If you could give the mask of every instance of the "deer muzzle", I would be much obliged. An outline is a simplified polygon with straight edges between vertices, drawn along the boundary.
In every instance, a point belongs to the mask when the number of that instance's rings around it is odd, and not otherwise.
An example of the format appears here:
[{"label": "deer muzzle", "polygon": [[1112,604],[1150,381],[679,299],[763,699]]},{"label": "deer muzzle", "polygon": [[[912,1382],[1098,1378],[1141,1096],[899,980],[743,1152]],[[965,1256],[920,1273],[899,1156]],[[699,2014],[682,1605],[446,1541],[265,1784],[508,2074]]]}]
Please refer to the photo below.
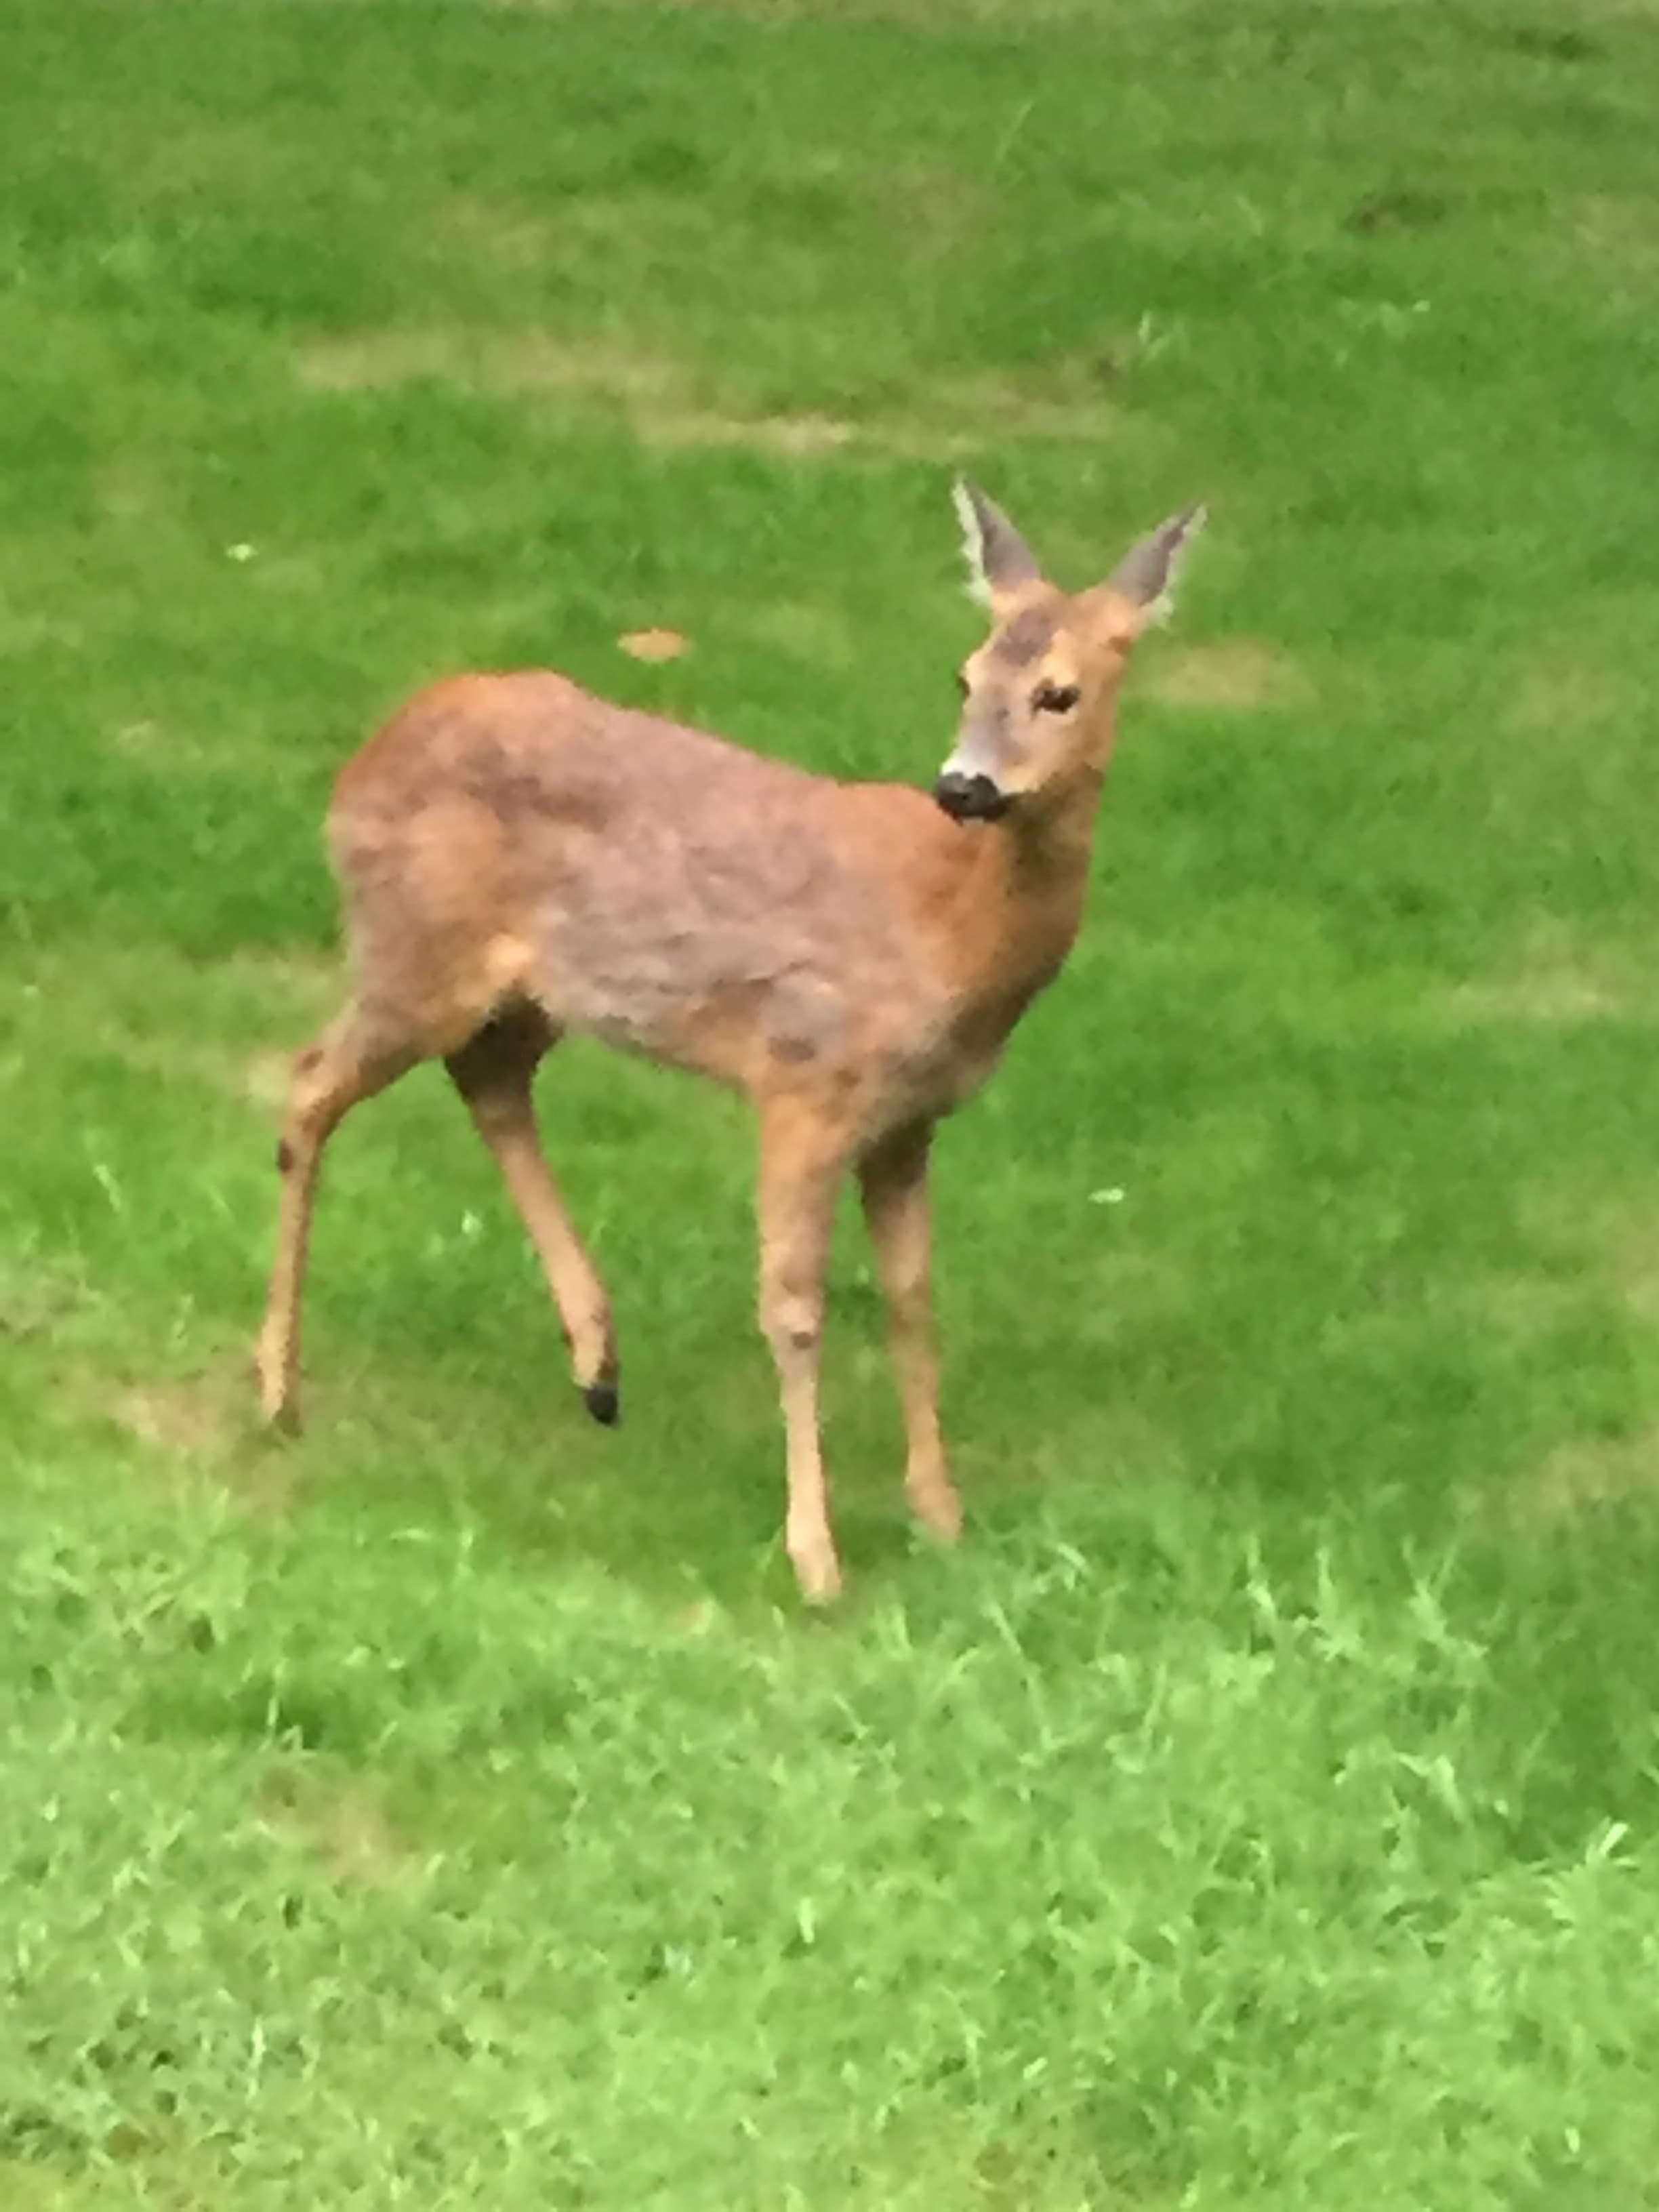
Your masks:
[{"label": "deer muzzle", "polygon": [[967,773],[948,769],[939,775],[933,789],[935,800],[945,812],[958,822],[996,820],[1007,811],[1010,800],[991,777],[982,773]]}]

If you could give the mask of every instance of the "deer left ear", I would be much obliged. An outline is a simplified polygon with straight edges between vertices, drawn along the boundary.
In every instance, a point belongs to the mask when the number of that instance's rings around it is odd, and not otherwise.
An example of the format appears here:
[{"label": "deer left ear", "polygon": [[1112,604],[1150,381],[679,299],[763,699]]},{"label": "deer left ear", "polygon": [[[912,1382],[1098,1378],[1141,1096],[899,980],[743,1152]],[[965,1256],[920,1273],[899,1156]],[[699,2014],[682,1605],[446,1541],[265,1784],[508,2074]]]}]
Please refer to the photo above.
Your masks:
[{"label": "deer left ear", "polygon": [[1185,556],[1207,520],[1207,508],[1196,502],[1170,519],[1133,548],[1100,589],[1103,592],[1134,609],[1136,631],[1166,617],[1173,608],[1175,584]]}]

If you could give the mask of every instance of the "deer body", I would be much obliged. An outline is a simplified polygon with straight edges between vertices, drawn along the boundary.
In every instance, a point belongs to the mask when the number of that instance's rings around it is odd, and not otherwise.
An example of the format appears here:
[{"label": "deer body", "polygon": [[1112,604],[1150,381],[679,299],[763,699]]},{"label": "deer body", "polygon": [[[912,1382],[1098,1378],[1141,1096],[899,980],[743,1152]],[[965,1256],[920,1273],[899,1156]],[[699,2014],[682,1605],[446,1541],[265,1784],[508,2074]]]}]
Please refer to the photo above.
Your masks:
[{"label": "deer body", "polygon": [[1037,869],[1024,885],[1005,842],[953,823],[923,793],[901,785],[842,783],[590,696],[556,674],[532,673],[453,678],[413,700],[343,770],[330,817],[330,839],[357,967],[430,1030],[429,1052],[453,1051],[514,1000],[532,1003],[554,1024],[764,1097],[773,1089],[834,1082],[860,1134],[954,1103],[963,1085],[957,1041],[992,1042],[1063,957],[1081,907],[1082,872],[1057,884]]},{"label": "deer body", "polygon": [[[502,1172],[544,1267],[588,1408],[603,1422],[617,1417],[617,1362],[609,1301],[541,1156],[530,1097],[534,1068],[561,1035],[580,1032],[741,1090],[760,1121],[761,1318],[779,1368],[789,1462],[788,1549],[807,1595],[829,1596],[839,1584],[818,1438],[817,1381],[824,1269],[837,1190],[847,1171],[858,1174],[886,1296],[909,1446],[906,1487],[921,1519],[948,1539],[961,1520],[939,1437],[929,1307],[926,1176],[932,1127],[986,1079],[1020,1014],[1062,965],[1082,918],[1098,789],[1112,736],[1108,689],[1065,773],[1022,804],[977,768],[954,779],[979,800],[956,804],[948,769],[934,797],[905,786],[831,780],[591,696],[558,675],[534,673],[454,678],[416,697],[345,766],[329,813],[329,848],[343,896],[354,992],[337,1021],[298,1056],[278,1158],[284,1176],[280,1237],[259,1358],[266,1413],[288,1425],[296,1419],[299,1303],[318,1167],[326,1139],[345,1112],[422,1059],[442,1057]],[[963,494],[971,554],[995,604],[997,547],[1024,544],[982,495]],[[1053,648],[1066,605],[1030,566],[1011,615]]]}]

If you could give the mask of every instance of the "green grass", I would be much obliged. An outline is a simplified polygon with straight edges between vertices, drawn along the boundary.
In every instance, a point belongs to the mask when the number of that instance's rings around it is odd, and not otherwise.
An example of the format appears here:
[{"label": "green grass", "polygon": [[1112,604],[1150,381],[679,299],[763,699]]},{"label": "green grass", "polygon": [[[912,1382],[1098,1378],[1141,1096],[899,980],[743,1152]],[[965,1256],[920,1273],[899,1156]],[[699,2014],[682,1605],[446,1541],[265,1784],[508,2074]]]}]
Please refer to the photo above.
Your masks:
[{"label": "green grass", "polygon": [[[1647,8],[1466,0],[639,9],[0,0],[0,1430],[7,1536],[0,1620],[0,2198],[28,2212],[125,2207],[1202,2212],[1627,2212],[1659,2203],[1659,1850],[1653,1624],[1659,1578],[1659,994],[1652,965],[1659,477],[1659,28]],[[772,1378],[752,1323],[749,1133],[729,1101],[597,1052],[562,1052],[542,1086],[552,1151],[617,1300],[630,1403],[616,1438],[584,1423],[532,1262],[442,1078],[426,1070],[348,1126],[329,1162],[311,1304],[309,1437],[280,1449],[255,1432],[246,1367],[272,1219],[273,1069],[332,1006],[331,905],[317,831],[335,766],[401,695],[447,668],[529,660],[832,769],[925,778],[949,744],[952,667],[971,639],[945,491],[968,463],[1076,582],[1194,493],[1215,512],[1173,633],[1148,642],[1130,686],[1085,943],[942,1152],[940,1293],[969,1542],[948,1559],[910,1546],[875,1292],[850,1222],[834,1275],[829,1435],[854,1598],[818,1624],[789,1595]],[[685,659],[644,668],[615,639],[651,623],[691,638]]]}]

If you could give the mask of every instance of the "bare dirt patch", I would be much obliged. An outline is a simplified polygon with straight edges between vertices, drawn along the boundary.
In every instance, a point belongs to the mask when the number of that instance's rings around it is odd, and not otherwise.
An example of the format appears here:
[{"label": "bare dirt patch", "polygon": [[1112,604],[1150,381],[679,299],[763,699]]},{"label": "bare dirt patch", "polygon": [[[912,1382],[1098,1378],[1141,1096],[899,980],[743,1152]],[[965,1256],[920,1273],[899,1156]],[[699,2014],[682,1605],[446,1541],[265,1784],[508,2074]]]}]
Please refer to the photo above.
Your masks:
[{"label": "bare dirt patch", "polygon": [[265,1826],[300,1844],[331,1881],[348,1887],[378,1889],[392,1887],[419,1870],[416,1855],[393,1826],[374,1786],[362,1779],[328,1772],[309,1764],[292,1763],[279,1769],[268,1778],[258,1796],[257,1813]]}]

